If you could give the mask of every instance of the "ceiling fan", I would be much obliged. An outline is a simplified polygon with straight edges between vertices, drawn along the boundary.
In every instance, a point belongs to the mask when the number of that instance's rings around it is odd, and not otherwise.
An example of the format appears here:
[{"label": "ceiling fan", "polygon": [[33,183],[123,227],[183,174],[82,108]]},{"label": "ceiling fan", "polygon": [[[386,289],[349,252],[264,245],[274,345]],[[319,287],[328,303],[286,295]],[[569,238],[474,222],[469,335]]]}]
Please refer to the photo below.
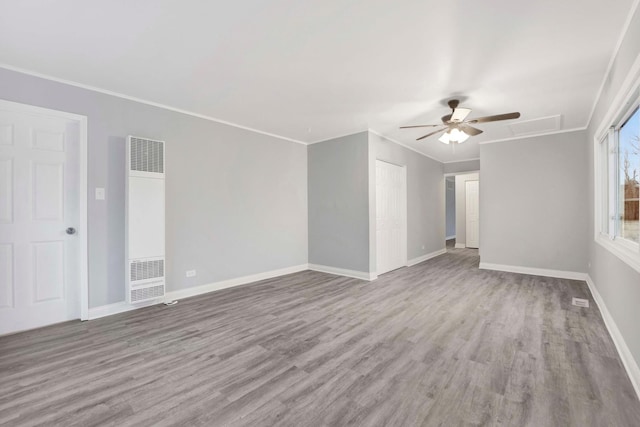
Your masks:
[{"label": "ceiling fan", "polygon": [[475,119],[465,120],[472,110],[467,108],[458,108],[459,100],[453,99],[447,102],[449,106],[452,110],[451,114],[446,115],[441,118],[443,124],[400,126],[401,129],[425,127],[439,127],[441,128],[416,139],[421,140],[438,133],[444,131],[444,132],[438,140],[446,144],[453,143],[461,143],[467,140],[469,136],[475,136],[480,134],[484,131],[469,125],[471,124],[483,123],[520,118],[520,113],[516,112],[489,116],[482,117]]}]

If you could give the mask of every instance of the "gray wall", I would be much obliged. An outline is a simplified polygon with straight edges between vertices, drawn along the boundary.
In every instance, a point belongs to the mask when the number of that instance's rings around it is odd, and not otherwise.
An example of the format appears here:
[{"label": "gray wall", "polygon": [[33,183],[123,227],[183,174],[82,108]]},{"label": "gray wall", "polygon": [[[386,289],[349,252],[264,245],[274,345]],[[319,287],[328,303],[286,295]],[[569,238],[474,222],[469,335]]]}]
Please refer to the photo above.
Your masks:
[{"label": "gray wall", "polygon": [[[210,121],[99,93],[14,72],[0,68],[0,98],[12,101],[80,114],[88,117],[89,255],[89,283],[90,307],[124,301],[124,195],[125,137],[130,134],[166,140],[167,170],[167,287],[169,291],[301,264],[307,263],[307,147],[294,143]],[[105,187],[107,191],[106,201],[95,201],[92,196],[95,187]],[[197,277],[185,279],[186,269],[197,269]]]},{"label": "gray wall", "polygon": [[[373,133],[369,133],[373,162],[377,159],[400,165],[406,166],[407,172],[407,255],[409,260],[443,249],[445,245],[445,204],[443,164],[387,140]],[[370,204],[375,212],[375,190]],[[372,166],[374,181],[375,179],[375,162]]]},{"label": "gray wall", "polygon": [[308,201],[309,263],[363,272],[370,272],[369,247],[369,154],[368,131],[327,141],[308,146]]},{"label": "gray wall", "polygon": [[472,160],[469,160],[447,163],[444,164],[444,173],[446,174],[450,173],[473,172],[480,170],[480,159],[476,159]]},{"label": "gray wall", "polygon": [[[456,207],[455,211],[456,235],[456,245],[466,245],[466,182],[469,181],[480,180],[480,175],[477,173],[471,173],[469,174],[460,174],[455,176],[455,203]],[[483,243],[482,238],[482,233],[480,233],[480,246],[481,248]],[[480,222],[482,225],[483,218],[481,214],[480,218]],[[479,197],[482,201],[482,192]]]},{"label": "gray wall", "polygon": [[637,364],[640,365],[640,334],[637,329],[640,322],[640,274],[594,241],[594,163],[593,148],[595,133],[597,129],[603,122],[605,114],[611,106],[611,102],[620,90],[623,82],[630,70],[632,65],[640,56],[640,8],[633,17],[626,35],[615,59],[610,73],[606,80],[601,96],[597,104],[587,132],[586,144],[588,148],[588,170],[589,174],[587,182],[589,199],[588,208],[588,229],[585,231],[589,237],[588,242],[588,259],[591,265],[588,272],[625,340]]},{"label": "gray wall", "polygon": [[382,160],[407,167],[407,227],[407,254],[409,260],[444,248],[445,227],[444,186],[443,165],[438,162],[414,152],[369,132],[364,132],[308,146],[309,263],[363,272],[375,272],[375,159]]},{"label": "gray wall", "polygon": [[585,272],[587,261],[587,214],[589,207],[587,201],[587,148],[585,131],[581,131],[481,145],[482,176],[480,182],[480,216],[481,262],[517,266],[578,272]]},{"label": "gray wall", "polygon": [[455,181],[452,177],[445,180],[446,187],[445,191],[446,197],[445,195],[446,224],[446,228],[445,233],[446,237],[451,237],[456,235],[456,208],[455,185]]}]

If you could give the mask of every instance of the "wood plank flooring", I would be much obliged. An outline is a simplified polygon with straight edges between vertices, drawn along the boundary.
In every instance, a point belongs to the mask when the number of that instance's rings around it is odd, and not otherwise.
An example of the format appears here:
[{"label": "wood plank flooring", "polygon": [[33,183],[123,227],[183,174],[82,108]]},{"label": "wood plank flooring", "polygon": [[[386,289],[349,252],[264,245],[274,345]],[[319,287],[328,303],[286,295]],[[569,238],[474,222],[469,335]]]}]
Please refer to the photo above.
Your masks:
[{"label": "wood plank flooring", "polygon": [[[421,426],[496,425],[507,426],[640,426],[640,404],[584,282],[479,270],[476,250],[460,249],[409,268],[399,269],[370,282],[307,271],[180,301],[175,307],[156,306],[88,322],[71,322],[0,338],[0,425],[42,425],[87,426],[97,425],[328,426]],[[591,309],[570,306],[572,296],[590,299]]]}]

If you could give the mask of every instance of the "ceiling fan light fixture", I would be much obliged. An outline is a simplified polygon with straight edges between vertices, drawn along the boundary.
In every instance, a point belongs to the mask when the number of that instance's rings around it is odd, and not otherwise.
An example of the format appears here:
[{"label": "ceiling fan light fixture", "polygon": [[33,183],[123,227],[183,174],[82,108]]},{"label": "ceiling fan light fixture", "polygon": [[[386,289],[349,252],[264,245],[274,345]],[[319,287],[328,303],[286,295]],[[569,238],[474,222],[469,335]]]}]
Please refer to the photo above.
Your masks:
[{"label": "ceiling fan light fixture", "polygon": [[445,144],[449,144],[450,142],[450,138],[449,131],[447,131],[442,134],[438,140],[443,143]]},{"label": "ceiling fan light fixture", "polygon": [[439,141],[446,144],[452,143],[462,143],[466,141],[470,136],[463,131],[456,128],[452,128],[443,134],[439,139]]},{"label": "ceiling fan light fixture", "polygon": [[465,132],[458,129],[453,129],[452,131],[452,135],[450,139],[452,141],[454,141],[458,143],[462,143],[466,141],[469,137],[469,135],[465,133]]}]

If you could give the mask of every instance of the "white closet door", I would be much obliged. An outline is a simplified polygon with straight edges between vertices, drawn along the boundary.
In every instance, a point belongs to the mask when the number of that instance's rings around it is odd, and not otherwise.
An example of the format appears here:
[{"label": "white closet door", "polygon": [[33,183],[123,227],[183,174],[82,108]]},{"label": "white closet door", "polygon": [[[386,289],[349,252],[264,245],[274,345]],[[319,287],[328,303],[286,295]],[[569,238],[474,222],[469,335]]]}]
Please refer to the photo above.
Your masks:
[{"label": "white closet door", "polygon": [[74,229],[80,225],[79,131],[77,122],[57,117],[16,111],[0,106],[0,334],[35,328],[80,317],[79,309],[80,243]]},{"label": "white closet door", "polygon": [[465,185],[466,203],[466,247],[473,248],[479,248],[479,181],[466,181]]},{"label": "white closet door", "polygon": [[377,274],[382,274],[406,265],[407,261],[407,224],[406,191],[406,171],[404,167],[377,160],[376,165],[376,228]]}]

